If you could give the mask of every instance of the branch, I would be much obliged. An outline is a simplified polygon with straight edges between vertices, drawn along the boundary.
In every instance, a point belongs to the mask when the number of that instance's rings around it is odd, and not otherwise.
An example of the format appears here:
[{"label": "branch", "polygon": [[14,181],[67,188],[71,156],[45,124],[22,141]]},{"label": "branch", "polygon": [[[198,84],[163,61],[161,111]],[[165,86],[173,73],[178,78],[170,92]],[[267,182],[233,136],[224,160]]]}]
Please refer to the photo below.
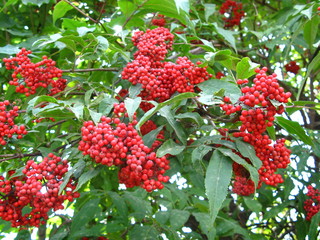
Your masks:
[{"label": "branch", "polygon": [[62,0],[64,1],[74,8],[75,9],[80,13],[86,17],[87,17],[92,21],[95,23],[99,23],[99,22],[92,18],[87,14],[80,9],[76,6],[72,4],[72,3],[67,0]]},{"label": "branch", "polygon": [[25,154],[8,154],[0,155],[0,157],[5,157],[1,159],[0,158],[0,162],[2,162],[13,159],[20,158],[35,156],[41,156],[41,153],[39,152],[35,152],[37,153]]}]

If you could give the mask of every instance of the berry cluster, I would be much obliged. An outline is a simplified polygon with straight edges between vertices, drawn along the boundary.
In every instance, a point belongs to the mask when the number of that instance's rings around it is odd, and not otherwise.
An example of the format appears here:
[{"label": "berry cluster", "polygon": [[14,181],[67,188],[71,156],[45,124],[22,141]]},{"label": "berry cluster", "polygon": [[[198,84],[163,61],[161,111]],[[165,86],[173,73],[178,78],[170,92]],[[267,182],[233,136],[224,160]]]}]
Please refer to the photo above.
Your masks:
[{"label": "berry cluster", "polygon": [[[238,132],[233,133],[233,137],[242,137],[244,141],[250,143],[255,149],[257,157],[262,161],[262,167],[258,170],[260,177],[260,183],[263,182],[269,185],[275,186],[279,183],[283,182],[281,175],[275,173],[278,168],[286,168],[290,161],[290,150],[287,149],[285,145],[285,139],[279,139],[272,145],[272,140],[265,134],[267,127],[272,126],[275,114],[280,114],[284,112],[284,106],[282,105],[277,107],[273,105],[272,101],[276,101],[280,103],[287,103],[291,93],[285,92],[276,79],[276,74],[268,75],[266,74],[267,68],[260,69],[256,69],[257,74],[253,81],[253,85],[250,87],[246,86],[241,89],[243,96],[240,97],[238,103],[234,104],[225,103],[220,105],[227,115],[238,112],[240,115],[239,121],[243,122]],[[241,79],[236,82],[240,85],[248,83],[248,80],[241,80]],[[229,102],[231,98],[225,97],[223,101]]]},{"label": "berry cluster", "polygon": [[5,65],[7,70],[13,69],[12,80],[8,83],[11,85],[16,86],[16,92],[25,94],[27,96],[35,94],[38,88],[50,88],[48,95],[54,95],[64,90],[66,86],[66,79],[61,78],[62,76],[62,70],[55,67],[56,63],[53,60],[49,59],[45,56],[42,57],[43,60],[37,63],[32,63],[28,55],[32,53],[29,49],[29,51],[23,48],[15,57],[9,58],[4,58]]},{"label": "berry cluster", "polygon": [[307,196],[311,197],[304,202],[304,208],[307,214],[306,219],[306,220],[310,221],[312,217],[320,211],[320,192],[319,190],[314,188],[310,185],[307,187],[308,191]]},{"label": "berry cluster", "polygon": [[128,117],[124,103],[114,104],[114,117],[101,117],[100,123],[96,125],[91,121],[85,122],[81,130],[82,132],[82,139],[79,144],[79,150],[83,152],[84,155],[89,155],[95,162],[110,166],[115,165],[120,167],[119,173],[118,175],[120,183],[124,183],[129,188],[136,186],[140,186],[150,192],[150,191],[163,188],[162,182],[167,182],[170,177],[162,175],[169,169],[169,162],[166,157],[157,158],[155,152],[150,151],[152,150],[143,144],[143,140],[134,127],[138,123],[135,119],[131,122],[127,123],[122,122],[120,118],[124,118]]},{"label": "berry cluster", "polygon": [[[162,102],[168,99],[176,92],[182,93],[185,92],[194,92],[195,85],[208,79],[212,76],[206,71],[206,68],[198,67],[199,61],[196,65],[190,61],[187,57],[179,57],[176,62],[176,64],[171,62],[164,62],[166,55],[172,46],[174,36],[169,31],[167,28],[160,27],[152,30],[148,29],[145,33],[141,31],[136,32],[132,39],[135,46],[137,46],[138,50],[134,55],[134,60],[126,65],[122,73],[122,78],[130,81],[134,85],[140,83],[143,89],[139,96],[144,100],[153,100],[158,102]],[[152,108],[152,105],[143,103],[140,107],[145,111]]]},{"label": "berry cluster", "polygon": [[222,72],[221,73],[220,71],[216,73],[215,77],[216,79],[220,79],[225,76]]},{"label": "berry cluster", "polygon": [[295,63],[297,62],[293,61],[291,61],[285,65],[285,68],[287,72],[291,72],[295,74],[297,74],[300,69],[300,66]]},{"label": "berry cluster", "polygon": [[[6,221],[10,221],[13,227],[24,226],[38,226],[48,219],[48,212],[51,210],[55,211],[64,208],[62,203],[66,200],[72,201],[76,198],[80,196],[78,192],[73,192],[76,186],[76,185],[72,179],[69,180],[61,195],[58,194],[60,187],[64,180],[63,178],[68,170],[68,162],[51,153],[40,162],[39,164],[32,160],[28,161],[23,171],[22,170],[23,176],[18,177],[14,177],[9,180],[5,180],[1,175],[0,180],[0,217]],[[8,175],[12,175],[14,173],[9,171]],[[29,207],[30,211],[26,213],[25,212]]]},{"label": "berry cluster", "polygon": [[164,19],[164,15],[158,14],[157,16],[159,17],[157,18],[152,19],[152,25],[161,27],[165,26],[166,22],[165,17]]},{"label": "berry cluster", "polygon": [[225,21],[225,26],[226,28],[230,28],[236,25],[239,25],[242,17],[244,17],[245,14],[243,10],[242,9],[242,3],[238,3],[234,1],[230,0],[226,0],[221,6],[219,12],[219,13],[223,15],[228,15],[222,19]]},{"label": "berry cluster", "polygon": [[5,146],[7,142],[7,138],[12,138],[16,133],[18,139],[21,139],[23,134],[24,135],[28,133],[27,132],[24,125],[20,125],[20,126],[15,125],[14,120],[18,115],[18,109],[20,109],[16,106],[13,106],[11,110],[8,109],[8,107],[12,106],[8,100],[4,100],[6,101],[0,102],[0,144]]}]

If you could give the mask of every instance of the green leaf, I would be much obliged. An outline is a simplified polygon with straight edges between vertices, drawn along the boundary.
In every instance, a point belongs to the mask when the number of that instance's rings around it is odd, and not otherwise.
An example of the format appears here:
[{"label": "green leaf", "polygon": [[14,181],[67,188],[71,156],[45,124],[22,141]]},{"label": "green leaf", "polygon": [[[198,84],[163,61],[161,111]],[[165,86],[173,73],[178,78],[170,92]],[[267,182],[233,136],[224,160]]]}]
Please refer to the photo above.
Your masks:
[{"label": "green leaf", "polygon": [[250,159],[251,161],[251,162],[256,169],[258,169],[261,167],[262,163],[260,159],[256,156],[256,153],[253,146],[252,145],[242,141],[243,140],[237,139],[235,142],[238,150],[241,154],[242,156]]},{"label": "green leaf", "polygon": [[83,115],[84,105],[80,103],[76,103],[72,108],[70,105],[69,109],[74,113],[78,120],[79,118],[79,120],[83,119]]},{"label": "green leaf", "polygon": [[237,73],[236,78],[239,79],[246,79],[250,77],[255,74],[255,69],[260,65],[255,63],[253,63],[248,57],[244,57],[240,62],[239,61],[236,67],[236,71]]},{"label": "green leaf", "polygon": [[140,93],[142,89],[142,84],[138,83],[140,84],[138,84],[130,86],[129,91],[129,97],[134,98],[136,98],[139,93],[140,95]]},{"label": "green leaf", "polygon": [[128,235],[129,239],[149,240],[153,240],[158,239],[159,234],[160,234],[154,226],[145,225],[143,226],[136,225],[129,231]]},{"label": "green leaf", "polygon": [[236,45],[235,39],[233,35],[236,33],[234,31],[226,30],[222,28],[219,27],[217,23],[213,23],[213,25],[215,28],[217,33],[222,37],[232,46],[234,50],[237,50]]},{"label": "green leaf", "polygon": [[213,14],[214,14],[216,6],[215,4],[207,3],[205,5],[204,3],[205,11],[205,18],[208,23],[209,17]]},{"label": "green leaf", "polygon": [[51,1],[49,0],[22,0],[22,3],[25,5],[31,4],[32,5],[37,5],[39,7],[44,4],[47,4]]},{"label": "green leaf", "polygon": [[88,171],[84,173],[82,173],[80,177],[77,182],[78,182],[77,185],[76,189],[73,191],[78,191],[81,187],[81,186],[89,181],[93,178],[98,175],[101,170],[101,168],[93,168]]},{"label": "green leaf", "polygon": [[212,228],[215,220],[222,205],[222,204],[226,197],[228,192],[228,187],[231,179],[232,173],[232,161],[227,157],[222,154],[218,151],[214,151],[209,163],[206,173],[205,182],[206,194],[209,201],[209,205],[211,221],[210,223]]},{"label": "green leaf", "polygon": [[231,218],[226,219],[218,216],[217,218],[220,222],[221,220],[221,225],[223,228],[227,228],[232,229],[234,233],[237,233],[243,235],[244,239],[247,240],[252,240],[250,236],[249,235],[248,230],[247,230],[243,228],[238,224],[240,223],[236,221]]},{"label": "green leaf", "polygon": [[61,1],[57,3],[54,7],[53,14],[52,12],[53,20],[53,25],[56,21],[56,20],[61,18],[70,10],[74,8],[66,2],[65,1]]},{"label": "green leaf", "polygon": [[186,222],[189,218],[190,214],[188,211],[176,209],[173,209],[170,214],[170,224],[172,229],[176,230],[181,228]]},{"label": "green leaf", "polygon": [[230,97],[231,101],[234,102],[238,101],[239,97],[242,95],[241,91],[237,85],[236,84],[221,80],[215,79],[210,79],[212,80],[208,80],[199,84],[198,85],[198,86],[204,93],[213,95],[213,93],[218,92],[222,89],[226,90],[225,91],[225,95]]},{"label": "green leaf", "polygon": [[319,233],[318,230],[320,222],[320,212],[319,212],[312,217],[310,226],[308,234],[310,240],[314,240],[319,239],[316,237],[319,237],[318,234]]},{"label": "green leaf", "polygon": [[174,0],[176,7],[178,11],[178,15],[180,13],[180,9],[184,11],[185,13],[189,13],[190,7],[189,0]]},{"label": "green leaf", "polygon": [[101,36],[99,36],[96,38],[98,41],[98,46],[97,46],[100,50],[105,51],[109,48],[109,43],[107,39]]},{"label": "green leaf", "polygon": [[101,210],[99,206],[100,198],[96,198],[89,200],[80,210],[78,213],[76,213],[71,224],[70,231],[70,237],[77,234],[78,231],[82,229],[85,225],[95,217]]},{"label": "green leaf", "polygon": [[249,171],[252,181],[254,182],[256,187],[258,186],[259,177],[258,170],[251,165],[245,160],[235,153],[230,149],[223,148],[219,148],[218,151],[219,151],[224,155],[230,158],[234,161],[241,165]]},{"label": "green leaf", "polygon": [[185,146],[182,146],[176,143],[171,139],[169,139],[161,145],[157,151],[157,155],[158,157],[162,157],[167,154],[176,155],[180,154],[185,148]]},{"label": "green leaf", "polygon": [[139,128],[148,120],[158,111],[165,106],[178,102],[182,100],[192,98],[198,95],[195,93],[189,92],[185,92],[187,93],[182,93],[164,102],[158,104],[154,102],[152,103],[156,106],[145,113],[138,123],[137,126]]},{"label": "green leaf", "polygon": [[156,221],[160,223],[161,224],[165,225],[169,219],[170,215],[170,212],[168,211],[159,211],[155,213],[155,217]]},{"label": "green leaf", "polygon": [[163,128],[163,126],[161,126],[156,129],[151,131],[145,135],[143,137],[143,141],[146,146],[150,148],[155,141],[158,135]]},{"label": "green leaf", "polygon": [[319,16],[314,16],[311,20],[307,21],[303,30],[304,32],[304,38],[308,45],[310,49],[312,49],[318,32],[319,26]]},{"label": "green leaf", "polygon": [[139,107],[142,99],[140,98],[142,97],[138,97],[134,99],[130,98],[127,97],[124,101],[126,110],[127,110],[130,121],[134,120],[133,119],[134,114]]},{"label": "green leaf", "polygon": [[247,207],[254,212],[258,214],[260,213],[262,209],[262,205],[258,200],[254,199],[252,199],[252,197],[243,196],[243,199]]},{"label": "green leaf", "polygon": [[3,46],[5,47],[0,47],[0,52],[1,54],[5,54],[10,55],[18,53],[20,50],[18,46],[16,46],[8,44],[8,45]]},{"label": "green leaf", "polygon": [[14,240],[31,240],[31,234],[29,230],[20,230]]},{"label": "green leaf", "polygon": [[179,119],[183,119],[188,118],[193,119],[198,125],[202,125],[203,123],[203,119],[200,115],[199,113],[195,112],[185,112],[187,113],[182,113],[175,116],[175,118]]},{"label": "green leaf", "polygon": [[194,164],[198,164],[198,161],[201,161],[205,155],[209,153],[211,150],[212,152],[212,147],[205,145],[201,145],[197,147],[192,151],[192,157],[191,155],[192,163]]},{"label": "green leaf", "polygon": [[181,124],[174,119],[174,116],[171,110],[170,106],[165,106],[159,110],[160,115],[164,117],[165,117],[169,124],[174,130],[176,134],[180,141],[181,142],[184,144],[186,144],[187,138],[186,134]]},{"label": "green leaf", "polygon": [[90,113],[91,118],[96,125],[100,122],[100,120],[103,115],[102,113],[98,113],[90,109],[88,109],[89,111],[89,115]]},{"label": "green leaf", "polygon": [[287,131],[294,136],[308,145],[313,146],[314,144],[312,140],[305,132],[305,131],[298,122],[288,120],[283,117],[276,117],[276,122]]},{"label": "green leaf", "polygon": [[127,223],[128,221],[128,217],[127,219],[128,213],[128,208],[124,199],[124,198],[117,193],[115,192],[109,191],[108,194],[112,199],[113,203],[116,207],[119,214],[123,220],[124,223]]}]

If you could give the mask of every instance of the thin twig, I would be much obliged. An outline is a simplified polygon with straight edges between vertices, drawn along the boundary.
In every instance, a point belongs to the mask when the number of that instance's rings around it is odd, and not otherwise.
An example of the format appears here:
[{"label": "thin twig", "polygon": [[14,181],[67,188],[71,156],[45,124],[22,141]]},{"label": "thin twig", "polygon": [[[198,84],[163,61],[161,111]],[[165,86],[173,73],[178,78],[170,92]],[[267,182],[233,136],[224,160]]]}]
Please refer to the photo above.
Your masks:
[{"label": "thin twig", "polygon": [[119,68],[114,67],[112,68],[96,68],[80,69],[74,69],[66,70],[62,70],[62,72],[66,73],[71,72],[69,73],[76,72],[86,72],[101,71],[118,71],[121,69]]},{"label": "thin twig", "polygon": [[87,17],[92,21],[95,23],[99,23],[97,21],[84,12],[76,6],[72,4],[72,3],[67,0],[62,0],[64,1],[74,8],[75,9],[80,13],[86,17]]}]

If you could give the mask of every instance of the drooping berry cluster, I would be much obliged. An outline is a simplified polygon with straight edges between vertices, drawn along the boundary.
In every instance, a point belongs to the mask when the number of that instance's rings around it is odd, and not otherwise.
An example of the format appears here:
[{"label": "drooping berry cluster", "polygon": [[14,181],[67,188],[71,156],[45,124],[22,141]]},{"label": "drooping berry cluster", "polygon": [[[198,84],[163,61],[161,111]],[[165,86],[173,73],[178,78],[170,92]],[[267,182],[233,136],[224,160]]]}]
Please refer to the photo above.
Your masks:
[{"label": "drooping berry cluster", "polygon": [[215,77],[216,79],[220,79],[225,76],[222,72],[221,73],[220,71],[216,73]]},{"label": "drooping berry cluster", "polygon": [[[23,171],[22,170],[23,175],[19,177],[14,177],[6,181],[2,175],[0,178],[0,217],[6,221],[10,221],[13,227],[24,226],[38,226],[48,219],[48,212],[51,210],[55,211],[60,209],[64,209],[63,204],[65,200],[73,201],[76,198],[80,196],[78,192],[73,192],[76,186],[76,185],[71,178],[63,190],[59,195],[60,185],[63,183],[65,174],[68,172],[68,162],[51,153],[41,161],[43,162],[37,163],[33,160],[28,161]],[[27,209],[31,209],[29,211],[25,212]],[[10,171],[9,175],[13,173]]]},{"label": "drooping berry cluster", "polygon": [[[18,112],[19,108],[17,106],[14,106],[7,100],[0,102],[0,144],[2,145],[6,145],[7,141],[8,138],[12,138],[16,134],[18,139],[21,139],[23,134],[24,135],[28,133],[27,132],[24,125],[19,126],[15,124],[14,119],[19,115]],[[11,106],[13,106],[12,109],[11,110],[7,109]]]},{"label": "drooping berry cluster", "polygon": [[157,17],[159,18],[156,18],[152,19],[152,25],[161,27],[165,26],[166,22],[165,17],[164,19],[164,15],[158,14]]},{"label": "drooping berry cluster", "polygon": [[298,65],[297,64],[295,61],[291,61],[285,65],[285,68],[287,72],[293,72],[291,73],[297,74],[300,69],[300,66]]},{"label": "drooping berry cluster", "polygon": [[162,183],[168,181],[170,177],[162,175],[169,169],[169,162],[166,157],[157,158],[155,152],[153,152],[144,144],[143,140],[134,127],[137,123],[134,116],[133,122],[125,123],[119,118],[128,118],[124,103],[114,104],[114,117],[105,117],[104,115],[96,126],[92,121],[85,122],[81,130],[82,132],[82,139],[79,144],[79,150],[83,152],[84,155],[89,155],[95,162],[110,166],[116,165],[120,167],[119,173],[118,175],[120,183],[124,183],[129,188],[136,186],[140,186],[150,192],[150,191],[164,188]]},{"label": "drooping berry cluster", "polygon": [[[139,96],[144,100],[153,100],[158,102],[162,102],[168,99],[176,92],[182,93],[185,92],[194,92],[194,85],[202,82],[210,78],[211,76],[206,70],[206,68],[199,67],[193,63],[186,57],[179,57],[176,62],[176,64],[171,62],[164,62],[166,55],[172,46],[174,35],[170,33],[167,28],[160,27],[152,30],[148,29],[145,33],[141,31],[136,32],[132,39],[135,46],[137,46],[138,50],[134,55],[134,60],[126,65],[122,73],[122,78],[130,81],[134,85],[140,83],[143,89]],[[153,106],[149,104],[142,104],[141,108],[146,111]]]},{"label": "drooping berry cluster", "polygon": [[[260,69],[256,69],[257,74],[253,81],[252,87],[246,86],[241,89],[243,96],[241,96],[236,104],[221,104],[222,108],[228,115],[237,112],[241,115],[239,119],[242,123],[239,132],[234,132],[233,137],[242,137],[244,141],[249,143],[254,147],[257,157],[262,161],[262,167],[258,170],[260,177],[260,184],[263,182],[269,185],[275,186],[279,183],[283,182],[282,176],[275,173],[278,168],[286,168],[290,161],[290,150],[287,149],[285,145],[285,139],[279,139],[272,145],[272,140],[265,134],[267,127],[272,126],[275,114],[280,114],[284,112],[284,106],[282,105],[277,107],[273,105],[272,101],[276,101],[279,103],[287,103],[291,93],[285,92],[276,79],[276,74],[268,75],[266,74],[267,68]],[[236,81],[239,85],[248,84],[248,79]],[[231,101],[229,98],[223,100]]]},{"label": "drooping berry cluster", "polygon": [[242,18],[244,17],[245,13],[242,9],[242,3],[238,3],[234,1],[230,0],[226,0],[221,6],[219,12],[221,14],[225,15],[225,17],[223,19],[225,23],[225,27],[228,28],[230,28],[236,25],[239,25]]},{"label": "drooping berry cluster", "polygon": [[310,221],[312,217],[320,211],[320,191],[317,189],[316,189],[310,185],[307,187],[308,191],[307,196],[311,197],[304,202],[304,208],[307,214],[306,219],[306,220]]},{"label": "drooping berry cluster", "polygon": [[64,90],[66,86],[67,80],[62,78],[62,71],[55,66],[56,64],[53,60],[49,59],[45,56],[42,57],[43,60],[37,63],[33,63],[28,56],[32,52],[23,48],[15,57],[9,58],[4,58],[3,60],[5,63],[6,69],[10,70],[14,70],[12,77],[13,79],[8,83],[11,85],[16,86],[16,92],[25,94],[27,96],[35,94],[38,88],[43,88],[48,89],[48,95],[54,95]]}]

